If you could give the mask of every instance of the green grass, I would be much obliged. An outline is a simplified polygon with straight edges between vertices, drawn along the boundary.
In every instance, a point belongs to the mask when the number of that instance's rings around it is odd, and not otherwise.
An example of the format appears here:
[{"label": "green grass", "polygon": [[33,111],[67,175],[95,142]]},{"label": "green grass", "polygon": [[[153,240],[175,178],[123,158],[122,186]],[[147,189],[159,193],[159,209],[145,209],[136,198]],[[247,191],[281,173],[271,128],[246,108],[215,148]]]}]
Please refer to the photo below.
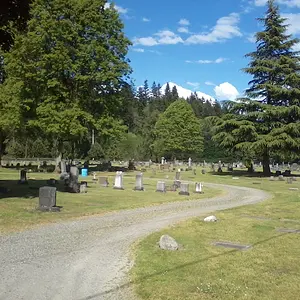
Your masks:
[{"label": "green grass", "polygon": [[[128,209],[153,205],[169,202],[198,199],[216,196],[222,191],[215,189],[206,189],[205,194],[201,195],[191,193],[191,196],[179,196],[177,192],[168,192],[165,194],[155,193],[157,179],[154,178],[144,179],[144,184],[146,191],[142,192],[134,191],[135,177],[134,173],[125,174],[124,179],[125,190],[123,191],[112,189],[115,174],[111,173],[98,173],[99,176],[109,176],[110,187],[104,188],[92,183],[92,177],[84,178],[79,179],[89,181],[88,194],[73,194],[57,191],[57,206],[64,206],[60,213],[50,213],[40,212],[36,209],[38,205],[38,187],[46,185],[46,180],[53,177],[58,179],[58,175],[53,174],[33,173],[28,173],[29,181],[29,185],[20,185],[16,183],[19,178],[19,172],[7,169],[0,169],[0,186],[9,188],[11,192],[7,194],[0,194],[0,234],[16,231],[24,230],[34,226],[46,223],[62,221],[68,219],[87,216],[125,209]],[[152,177],[151,171],[144,173],[144,177]],[[162,172],[157,175],[166,180],[165,173]],[[63,183],[59,183],[58,190],[63,190]],[[168,175],[169,179],[174,178],[174,173]]]},{"label": "green grass", "polygon": [[[153,234],[140,242],[135,248],[135,265],[131,272],[132,279],[135,284],[136,292],[141,299],[157,300],[206,299],[287,299],[294,298],[299,292],[300,266],[298,262],[300,253],[300,234],[289,234],[277,232],[276,228],[295,228],[300,229],[300,198],[299,191],[290,191],[288,187],[300,187],[300,178],[291,185],[277,181],[273,182],[263,178],[254,178],[242,177],[238,180],[233,180],[231,175],[214,176],[207,174],[204,181],[211,182],[237,185],[263,189],[272,193],[272,198],[259,204],[218,212],[216,214],[220,221],[216,223],[203,223],[202,218],[196,218]],[[180,250],[175,252],[161,251],[156,244],[162,234],[168,234],[172,236],[184,247]],[[240,251],[212,246],[214,241],[227,241],[253,245],[252,249],[245,251]],[[245,217],[246,215],[270,218],[272,220],[258,220]],[[252,184],[258,181],[262,184]]]}]

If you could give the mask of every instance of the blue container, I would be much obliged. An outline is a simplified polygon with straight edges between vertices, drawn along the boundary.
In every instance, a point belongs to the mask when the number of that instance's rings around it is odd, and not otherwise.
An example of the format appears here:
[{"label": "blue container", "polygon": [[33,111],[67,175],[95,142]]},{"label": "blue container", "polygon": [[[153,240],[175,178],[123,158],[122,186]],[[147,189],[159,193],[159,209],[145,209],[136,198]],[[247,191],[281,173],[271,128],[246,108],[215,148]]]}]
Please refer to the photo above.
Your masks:
[{"label": "blue container", "polygon": [[88,169],[82,169],[81,172],[82,177],[87,177],[88,175]]}]

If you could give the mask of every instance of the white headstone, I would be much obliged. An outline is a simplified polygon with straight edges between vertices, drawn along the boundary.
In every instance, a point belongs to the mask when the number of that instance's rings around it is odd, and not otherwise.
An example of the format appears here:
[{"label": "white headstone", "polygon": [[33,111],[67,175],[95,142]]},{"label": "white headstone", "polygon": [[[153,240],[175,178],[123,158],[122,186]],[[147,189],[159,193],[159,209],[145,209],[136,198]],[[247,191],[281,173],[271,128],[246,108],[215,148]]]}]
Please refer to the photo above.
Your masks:
[{"label": "white headstone", "polygon": [[198,183],[198,181],[195,185],[195,193],[203,193],[203,184],[202,183]]},{"label": "white headstone", "polygon": [[163,156],[161,159],[161,163],[163,166],[165,162],[165,158]]},{"label": "white headstone", "polygon": [[117,171],[119,172],[116,172],[115,180],[114,189],[118,189],[122,190],[124,189],[123,184],[123,173],[121,171]]},{"label": "white headstone", "polygon": [[191,168],[192,166],[192,159],[190,157],[188,160],[188,167]]}]

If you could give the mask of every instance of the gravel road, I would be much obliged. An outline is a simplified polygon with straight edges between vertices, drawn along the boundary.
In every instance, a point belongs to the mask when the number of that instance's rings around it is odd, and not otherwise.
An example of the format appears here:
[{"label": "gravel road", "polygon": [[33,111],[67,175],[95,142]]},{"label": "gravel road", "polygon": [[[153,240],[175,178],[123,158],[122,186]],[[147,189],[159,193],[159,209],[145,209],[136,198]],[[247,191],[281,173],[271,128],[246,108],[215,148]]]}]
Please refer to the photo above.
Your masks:
[{"label": "gravel road", "polygon": [[[220,188],[227,192],[224,195],[199,201],[178,202],[131,210],[126,210],[114,213],[39,227],[35,229],[7,236],[0,236],[0,299],[11,300],[23,299],[28,300],[55,300],[121,299],[134,300],[130,284],[126,284],[128,280],[127,273],[132,265],[130,258],[130,246],[138,239],[177,222],[192,217],[206,214],[214,211],[226,209],[243,205],[253,204],[267,199],[270,195],[263,191],[250,188],[211,184],[205,186]],[[141,191],[141,202],[143,196]]]}]

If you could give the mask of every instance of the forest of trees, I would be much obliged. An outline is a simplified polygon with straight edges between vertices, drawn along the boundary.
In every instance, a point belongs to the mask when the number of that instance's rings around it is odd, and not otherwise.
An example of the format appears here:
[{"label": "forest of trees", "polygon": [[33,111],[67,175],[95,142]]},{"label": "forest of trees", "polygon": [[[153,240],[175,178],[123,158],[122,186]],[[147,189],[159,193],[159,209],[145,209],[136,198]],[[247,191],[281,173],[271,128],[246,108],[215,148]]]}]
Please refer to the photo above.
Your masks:
[{"label": "forest of trees", "polygon": [[272,159],[292,160],[298,157],[300,146],[300,97],[299,54],[291,49],[299,41],[286,34],[286,26],[273,0],[268,0],[266,17],[260,19],[265,29],[256,34],[257,50],[247,55],[251,61],[244,71],[253,76],[245,97],[235,102],[226,102],[223,106],[201,99],[194,93],[187,99],[180,99],[175,86],[171,89],[168,83],[164,92],[159,83],[145,81],[142,87],[136,88],[132,80],[130,63],[126,56],[131,43],[123,31],[123,24],[113,5],[107,6],[106,0],[32,0],[5,1],[0,14],[1,25],[0,36],[0,160],[3,155],[11,157],[65,157],[110,160],[114,159],[159,160],[161,156],[171,159],[187,159],[192,156],[194,160],[262,160],[265,174],[270,173],[269,164]]}]

